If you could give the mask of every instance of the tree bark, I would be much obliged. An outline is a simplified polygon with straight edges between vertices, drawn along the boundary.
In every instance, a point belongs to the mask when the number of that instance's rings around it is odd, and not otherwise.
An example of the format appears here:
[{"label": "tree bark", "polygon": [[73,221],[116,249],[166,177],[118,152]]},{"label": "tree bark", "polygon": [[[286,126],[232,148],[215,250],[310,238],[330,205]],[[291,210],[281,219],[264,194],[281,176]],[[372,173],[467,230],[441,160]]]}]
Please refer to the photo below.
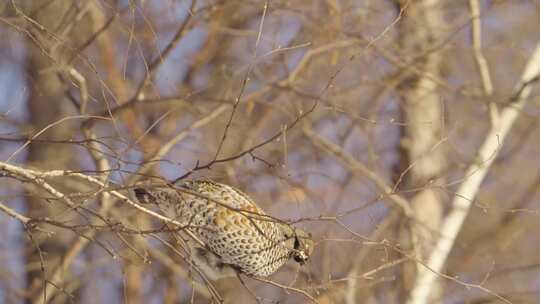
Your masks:
[{"label": "tree bark", "polygon": [[[437,84],[432,78],[440,78],[442,53],[433,50],[442,33],[444,20],[440,0],[423,0],[421,1],[398,1],[398,6],[403,15],[398,25],[403,57],[407,58],[415,70],[408,71],[399,87],[401,114],[404,120],[401,143],[402,158],[397,180],[401,189],[415,189],[410,198],[411,206],[415,217],[412,223],[406,223],[413,229],[403,229],[402,244],[409,244],[418,260],[423,260],[432,249],[432,245],[436,239],[443,212],[443,195],[433,185],[444,185],[445,180],[442,174],[446,167],[446,153],[442,142],[444,130],[444,108],[439,96]],[[417,264],[410,263],[404,267],[402,291],[404,295],[408,293],[414,280]]]}]

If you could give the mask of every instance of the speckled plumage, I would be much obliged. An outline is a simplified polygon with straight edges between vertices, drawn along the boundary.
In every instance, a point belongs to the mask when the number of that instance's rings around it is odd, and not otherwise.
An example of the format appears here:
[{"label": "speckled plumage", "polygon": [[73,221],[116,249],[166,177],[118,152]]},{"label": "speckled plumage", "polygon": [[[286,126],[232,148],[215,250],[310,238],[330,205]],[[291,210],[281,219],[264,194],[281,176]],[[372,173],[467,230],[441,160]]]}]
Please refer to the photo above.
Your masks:
[{"label": "speckled plumage", "polygon": [[259,276],[267,276],[275,272],[291,258],[302,264],[308,259],[313,247],[313,243],[308,233],[284,223],[280,223],[268,216],[244,193],[230,186],[206,180],[186,181],[176,187],[138,188],[134,190],[139,202],[156,204],[168,216],[187,226],[205,245],[213,254],[217,255],[223,264],[229,265],[245,274]]}]

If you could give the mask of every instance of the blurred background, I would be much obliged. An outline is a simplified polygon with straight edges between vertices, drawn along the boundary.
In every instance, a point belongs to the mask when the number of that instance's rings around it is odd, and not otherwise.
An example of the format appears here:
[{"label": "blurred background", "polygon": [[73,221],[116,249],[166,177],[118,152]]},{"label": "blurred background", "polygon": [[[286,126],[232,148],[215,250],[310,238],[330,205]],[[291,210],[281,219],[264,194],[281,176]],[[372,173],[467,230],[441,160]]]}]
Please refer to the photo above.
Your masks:
[{"label": "blurred background", "polygon": [[[0,162],[0,241],[0,303],[248,303],[404,303],[413,287],[417,261],[425,260],[439,236],[440,226],[468,166],[480,161],[474,157],[501,109],[513,102],[517,82],[540,37],[540,2],[533,0],[508,1],[460,0],[274,0],[270,1],[210,0],[88,0],[7,0],[0,3]],[[529,100],[504,142],[499,142],[498,154],[481,187],[433,291],[429,303],[540,303],[539,215],[540,181],[540,100],[534,87]],[[308,265],[288,264],[265,282],[250,278],[205,282],[186,264],[186,256],[177,249],[178,233],[158,231],[165,223],[134,208],[115,193],[131,196],[129,189],[138,181],[203,178],[230,184],[248,193],[269,214],[312,232],[317,245]]]}]

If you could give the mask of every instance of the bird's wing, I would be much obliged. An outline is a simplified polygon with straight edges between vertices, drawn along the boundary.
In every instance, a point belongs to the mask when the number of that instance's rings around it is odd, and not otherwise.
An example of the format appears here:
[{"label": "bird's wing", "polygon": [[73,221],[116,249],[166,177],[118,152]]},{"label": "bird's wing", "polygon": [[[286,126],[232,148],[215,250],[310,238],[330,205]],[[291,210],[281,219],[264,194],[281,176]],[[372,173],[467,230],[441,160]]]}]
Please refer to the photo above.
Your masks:
[{"label": "bird's wing", "polygon": [[237,209],[260,215],[265,215],[264,211],[246,194],[236,188],[223,184],[204,179],[196,180],[186,182],[179,187],[182,187],[201,194],[213,200],[219,204],[223,204],[235,209]]}]

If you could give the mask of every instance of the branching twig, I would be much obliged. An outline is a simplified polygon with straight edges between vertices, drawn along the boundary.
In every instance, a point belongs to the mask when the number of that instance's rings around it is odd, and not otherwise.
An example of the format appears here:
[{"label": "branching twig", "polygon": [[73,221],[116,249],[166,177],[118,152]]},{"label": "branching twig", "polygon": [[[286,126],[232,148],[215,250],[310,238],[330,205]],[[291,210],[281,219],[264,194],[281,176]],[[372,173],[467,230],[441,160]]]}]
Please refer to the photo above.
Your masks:
[{"label": "branching twig", "polygon": [[378,175],[374,172],[370,170],[360,162],[355,159],[351,156],[343,151],[340,147],[328,141],[317,134],[310,129],[304,128],[303,130],[305,135],[311,140],[313,144],[321,148],[325,151],[328,152],[337,158],[343,164],[354,171],[360,172],[375,184],[383,193],[387,197],[404,211],[405,215],[412,218],[414,215],[407,200],[394,192],[392,188]]},{"label": "branching twig", "polygon": [[[485,97],[491,97],[493,90],[493,85],[491,79],[489,67],[482,50],[482,41],[480,13],[480,6],[478,0],[469,0],[469,9],[472,21],[471,29],[473,50],[474,50],[474,56],[476,63],[482,82],[483,89]],[[499,115],[497,105],[491,100],[488,105],[490,112],[490,118],[492,123],[496,123]]]},{"label": "branching twig", "polygon": [[176,183],[192,174],[193,172],[204,169],[210,169],[214,164],[226,162],[234,160],[242,157],[248,154],[252,153],[256,150],[266,145],[275,140],[281,136],[283,132],[287,132],[298,124],[302,120],[310,114],[316,109],[318,103],[316,100],[308,111],[300,113],[300,115],[291,123],[269,138],[235,155],[229,157],[218,159],[212,160],[205,164],[201,165],[197,163],[194,168],[189,171],[183,175],[175,179],[172,183]]}]

